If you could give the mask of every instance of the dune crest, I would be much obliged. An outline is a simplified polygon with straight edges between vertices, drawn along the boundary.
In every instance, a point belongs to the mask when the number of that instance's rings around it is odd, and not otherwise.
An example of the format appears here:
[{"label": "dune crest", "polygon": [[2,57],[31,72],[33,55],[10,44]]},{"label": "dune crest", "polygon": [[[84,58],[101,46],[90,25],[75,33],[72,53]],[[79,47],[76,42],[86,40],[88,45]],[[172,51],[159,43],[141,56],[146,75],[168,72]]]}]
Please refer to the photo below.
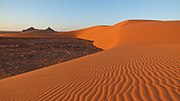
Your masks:
[{"label": "dune crest", "polygon": [[0,80],[0,100],[40,100],[55,101],[53,100],[62,101],[136,101],[180,101],[180,67],[180,39],[179,41],[180,33],[180,21],[136,21],[128,20],[112,26],[100,26],[69,32],[58,34],[64,34],[70,37],[82,38],[94,41],[95,46],[105,49],[105,51],[80,58],[64,63],[55,65],[42,69],[5,79]]}]

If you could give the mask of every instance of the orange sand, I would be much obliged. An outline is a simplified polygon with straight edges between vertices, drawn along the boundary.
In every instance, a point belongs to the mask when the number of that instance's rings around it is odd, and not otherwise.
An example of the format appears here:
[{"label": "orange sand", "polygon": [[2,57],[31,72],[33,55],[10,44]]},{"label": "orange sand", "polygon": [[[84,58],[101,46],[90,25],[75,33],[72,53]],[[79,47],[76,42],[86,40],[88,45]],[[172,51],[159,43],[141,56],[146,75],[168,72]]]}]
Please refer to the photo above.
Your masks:
[{"label": "orange sand", "polygon": [[180,21],[149,21],[145,20],[141,21],[135,20],[128,20],[112,26],[98,26],[80,30],[63,33],[68,36],[93,40],[95,46],[105,49],[105,51],[80,58],[60,64],[55,65],[42,69],[23,74],[5,79],[0,80],[0,101],[12,100],[53,101],[102,101],[106,100],[113,101],[176,101],[180,100],[180,26]]}]

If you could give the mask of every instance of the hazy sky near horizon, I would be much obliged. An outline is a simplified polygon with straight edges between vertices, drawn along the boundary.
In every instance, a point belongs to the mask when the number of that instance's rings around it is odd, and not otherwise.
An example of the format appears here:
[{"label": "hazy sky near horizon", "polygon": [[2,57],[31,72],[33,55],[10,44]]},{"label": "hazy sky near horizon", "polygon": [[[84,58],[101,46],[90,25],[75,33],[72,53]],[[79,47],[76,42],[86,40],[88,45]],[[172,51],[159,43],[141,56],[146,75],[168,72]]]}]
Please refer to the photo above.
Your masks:
[{"label": "hazy sky near horizon", "polygon": [[28,27],[33,26],[37,28],[45,28],[49,26],[59,31],[65,31],[78,29],[98,25],[110,25],[115,24],[124,20],[131,19],[144,19],[167,20],[180,20],[180,0],[0,0],[0,30],[21,30]]}]

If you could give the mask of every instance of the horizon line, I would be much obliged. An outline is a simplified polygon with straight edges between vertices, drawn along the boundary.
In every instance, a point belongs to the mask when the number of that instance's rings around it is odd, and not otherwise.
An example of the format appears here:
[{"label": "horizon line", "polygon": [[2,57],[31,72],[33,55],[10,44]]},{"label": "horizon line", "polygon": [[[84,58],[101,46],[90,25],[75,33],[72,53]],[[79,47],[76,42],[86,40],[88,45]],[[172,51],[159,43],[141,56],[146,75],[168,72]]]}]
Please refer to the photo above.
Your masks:
[{"label": "horizon line", "polygon": [[[112,26],[125,21],[134,21],[132,20],[137,21],[166,21],[164,22],[169,21],[180,21],[180,19],[175,19],[177,20],[172,19],[174,20],[169,20],[155,19],[126,19],[128,20],[123,20],[114,24],[103,24],[105,25],[101,24],[93,25],[79,28],[76,28],[72,30],[68,30],[64,31],[60,30],[56,30],[54,31],[61,32],[66,32],[79,30],[83,29],[88,28],[99,26]],[[0,32],[22,32],[22,30],[32,27],[33,27],[39,30],[43,30],[48,28],[49,27],[43,28],[39,28],[32,26],[28,26],[30,27],[23,28],[20,30],[1,30],[0,28]],[[55,29],[51,26],[48,26],[53,29]]]}]

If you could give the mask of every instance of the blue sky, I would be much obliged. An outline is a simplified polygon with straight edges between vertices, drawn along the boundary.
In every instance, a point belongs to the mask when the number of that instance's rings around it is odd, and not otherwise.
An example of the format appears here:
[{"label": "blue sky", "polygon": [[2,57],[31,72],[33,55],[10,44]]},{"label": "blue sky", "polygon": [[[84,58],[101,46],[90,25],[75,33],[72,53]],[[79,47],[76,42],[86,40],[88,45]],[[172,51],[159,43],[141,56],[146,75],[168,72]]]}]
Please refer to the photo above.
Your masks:
[{"label": "blue sky", "polygon": [[92,26],[97,25],[110,25],[115,24],[124,20],[131,19],[145,19],[168,20],[180,20],[180,0],[0,0],[0,30],[21,30],[28,27],[33,26],[37,28],[45,28],[49,26],[59,31],[65,31],[78,29]]}]

